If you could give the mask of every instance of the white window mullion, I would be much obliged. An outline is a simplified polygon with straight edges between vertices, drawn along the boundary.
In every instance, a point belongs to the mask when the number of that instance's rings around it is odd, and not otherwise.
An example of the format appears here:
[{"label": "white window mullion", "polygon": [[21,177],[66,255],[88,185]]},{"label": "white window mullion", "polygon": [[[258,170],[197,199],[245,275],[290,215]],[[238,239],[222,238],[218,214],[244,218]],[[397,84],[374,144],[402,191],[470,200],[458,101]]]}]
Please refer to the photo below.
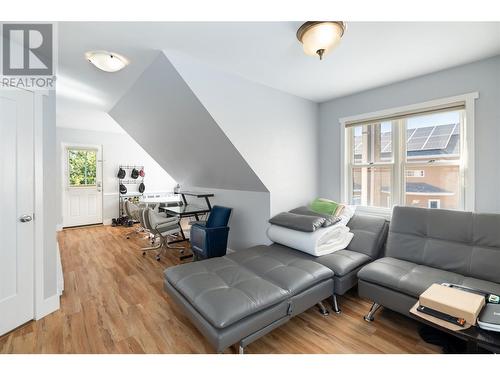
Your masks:
[{"label": "white window mullion", "polygon": [[399,126],[399,121],[392,121],[392,137],[393,149],[392,147],[393,155],[392,178],[392,186],[393,184],[392,193],[392,206],[400,204],[399,203],[400,192],[399,175],[400,164],[399,143],[400,145],[399,138],[400,131]]},{"label": "white window mullion", "polygon": [[407,123],[406,119],[400,119],[398,121],[399,135],[398,139],[399,145],[398,149],[399,161],[398,172],[399,170],[398,183],[400,186],[400,193],[398,197],[399,201],[398,205],[406,205],[406,178],[405,173],[407,161],[407,143],[406,139],[407,129]]}]

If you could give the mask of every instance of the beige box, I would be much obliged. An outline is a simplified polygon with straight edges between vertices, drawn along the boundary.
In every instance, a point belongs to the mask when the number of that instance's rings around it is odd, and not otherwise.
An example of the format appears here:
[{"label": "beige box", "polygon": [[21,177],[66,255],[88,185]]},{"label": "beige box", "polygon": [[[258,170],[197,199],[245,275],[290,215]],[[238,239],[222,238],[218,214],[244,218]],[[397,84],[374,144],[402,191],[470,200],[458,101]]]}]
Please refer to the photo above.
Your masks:
[{"label": "beige box", "polygon": [[454,317],[465,319],[468,324],[475,325],[478,316],[485,303],[485,299],[483,296],[458,289],[445,286],[438,284],[432,284],[425,292],[420,295],[419,300],[420,305],[445,313]]}]

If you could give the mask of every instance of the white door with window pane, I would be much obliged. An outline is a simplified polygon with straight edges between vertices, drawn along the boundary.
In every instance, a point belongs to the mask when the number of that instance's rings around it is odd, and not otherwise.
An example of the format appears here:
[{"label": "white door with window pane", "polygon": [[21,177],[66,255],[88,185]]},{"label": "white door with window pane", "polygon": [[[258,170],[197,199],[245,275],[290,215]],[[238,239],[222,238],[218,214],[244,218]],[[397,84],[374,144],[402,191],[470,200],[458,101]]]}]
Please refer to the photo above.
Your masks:
[{"label": "white door with window pane", "polygon": [[33,121],[33,94],[27,91],[13,88],[0,90],[0,148],[1,152],[0,163],[0,194],[2,198],[0,220],[0,336],[33,318],[34,308],[34,190],[33,163],[34,154]]},{"label": "white door with window pane", "polygon": [[102,223],[102,207],[103,203],[102,190],[102,153],[101,146],[77,145],[63,145],[63,187],[64,191],[63,198],[63,227],[68,227],[97,224]]}]

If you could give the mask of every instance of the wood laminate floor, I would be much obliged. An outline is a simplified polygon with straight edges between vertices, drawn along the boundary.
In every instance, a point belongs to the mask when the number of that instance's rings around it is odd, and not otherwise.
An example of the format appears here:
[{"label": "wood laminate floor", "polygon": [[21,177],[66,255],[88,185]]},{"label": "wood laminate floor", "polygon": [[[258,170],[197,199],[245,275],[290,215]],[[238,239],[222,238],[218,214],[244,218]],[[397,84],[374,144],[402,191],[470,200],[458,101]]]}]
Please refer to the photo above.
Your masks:
[{"label": "wood laminate floor", "polygon": [[[148,244],[141,236],[134,235],[129,241],[124,237],[130,228],[103,226],[63,230],[58,234],[65,279],[65,290],[61,300],[61,309],[38,321],[30,322],[0,338],[0,353],[214,353],[211,348],[201,335],[164,291],[162,285],[162,272],[165,268],[180,263],[174,249],[158,263],[152,253],[143,257],[139,248]],[[422,342],[417,331],[419,323],[388,310],[379,311],[373,324],[365,322],[362,317],[369,310],[370,302],[361,299],[353,291],[339,298],[343,314],[332,313],[327,317],[322,316],[316,308],[312,308],[269,334],[248,346],[246,353],[438,353],[440,348]],[[229,348],[225,353],[233,353],[235,349]]]}]

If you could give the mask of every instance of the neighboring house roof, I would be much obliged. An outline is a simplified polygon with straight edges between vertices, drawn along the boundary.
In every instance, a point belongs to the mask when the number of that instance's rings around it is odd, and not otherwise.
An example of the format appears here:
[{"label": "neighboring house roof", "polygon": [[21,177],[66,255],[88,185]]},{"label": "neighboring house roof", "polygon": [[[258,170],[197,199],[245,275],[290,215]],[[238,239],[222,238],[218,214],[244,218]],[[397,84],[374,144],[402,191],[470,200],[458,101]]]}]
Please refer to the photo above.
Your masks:
[{"label": "neighboring house roof", "polygon": [[[433,185],[427,183],[419,182],[406,182],[406,193],[412,194],[433,195],[454,195],[454,193]],[[390,193],[390,190],[388,186],[381,186],[381,193]],[[361,184],[353,184],[353,191],[361,191]]]},{"label": "neighboring house roof", "polygon": [[417,182],[407,182],[406,185],[406,192],[408,193],[433,194],[453,194],[453,193],[441,188],[427,183]]}]

